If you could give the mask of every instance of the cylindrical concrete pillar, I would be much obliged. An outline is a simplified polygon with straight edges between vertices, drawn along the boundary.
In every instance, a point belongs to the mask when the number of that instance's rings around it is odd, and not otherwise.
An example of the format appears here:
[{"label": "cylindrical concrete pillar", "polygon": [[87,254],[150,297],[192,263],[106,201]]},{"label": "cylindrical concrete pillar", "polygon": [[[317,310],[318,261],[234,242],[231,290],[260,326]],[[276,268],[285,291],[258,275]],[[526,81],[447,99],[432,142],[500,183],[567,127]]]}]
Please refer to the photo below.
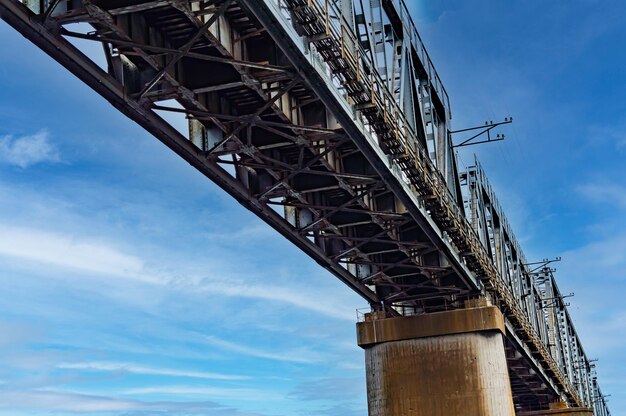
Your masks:
[{"label": "cylindrical concrete pillar", "polygon": [[494,306],[483,307],[406,317],[377,319],[374,313],[357,325],[359,345],[365,349],[369,416],[515,416],[503,342],[504,322],[501,312]]}]

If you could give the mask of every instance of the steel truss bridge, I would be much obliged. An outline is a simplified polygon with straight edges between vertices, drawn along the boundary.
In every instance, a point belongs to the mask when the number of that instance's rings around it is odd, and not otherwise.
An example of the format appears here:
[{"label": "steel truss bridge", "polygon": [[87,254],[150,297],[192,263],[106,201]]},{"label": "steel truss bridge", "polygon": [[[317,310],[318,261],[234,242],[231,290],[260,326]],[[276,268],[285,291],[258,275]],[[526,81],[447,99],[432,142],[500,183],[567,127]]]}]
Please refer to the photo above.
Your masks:
[{"label": "steel truss bridge", "polygon": [[[591,361],[585,353],[548,263],[529,265],[479,163],[460,173],[452,147],[449,98],[402,0],[0,0],[0,17],[246,207],[369,302],[373,310],[392,315],[410,315],[462,307],[464,300],[488,295],[505,315],[507,361],[516,410],[544,409],[554,400],[565,400],[572,406],[593,408],[595,415],[610,415]],[[187,118],[190,130],[181,133],[161,115],[171,113]],[[94,41],[91,48],[80,50],[76,39]]]}]

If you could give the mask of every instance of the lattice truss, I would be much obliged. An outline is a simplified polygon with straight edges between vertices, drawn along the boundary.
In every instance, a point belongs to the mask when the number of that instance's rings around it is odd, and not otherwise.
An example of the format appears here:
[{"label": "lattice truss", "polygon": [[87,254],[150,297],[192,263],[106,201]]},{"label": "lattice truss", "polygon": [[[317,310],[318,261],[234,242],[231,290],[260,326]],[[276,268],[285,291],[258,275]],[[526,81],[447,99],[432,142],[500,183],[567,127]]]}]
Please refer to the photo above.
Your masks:
[{"label": "lattice truss", "polygon": [[373,308],[393,315],[412,314],[461,307],[466,299],[488,294],[507,316],[507,351],[516,406],[520,409],[542,408],[559,397],[574,404],[594,406],[597,415],[609,414],[588,359],[584,353],[550,271],[548,277],[529,268],[479,164],[459,175],[450,137],[450,106],[448,96],[402,0],[25,0],[0,0],[0,13],[4,19],[112,103],[367,300]]},{"label": "lattice truss", "polygon": [[[551,260],[528,263],[515,237],[480,163],[475,159],[474,164],[460,174],[461,185],[465,211],[469,220],[508,287],[517,304],[521,305],[528,320],[561,373],[585,405],[594,408],[596,414],[605,414],[608,410],[603,396],[598,385],[594,362],[586,356],[567,309],[567,304],[556,283],[554,276],[555,269],[548,267]],[[514,385],[525,385],[532,394],[519,400],[531,407],[537,395],[542,395],[545,386],[537,385],[530,372],[524,373],[525,364],[514,362],[519,353],[509,346],[508,350],[509,368],[519,366],[518,377],[514,381]]]}]

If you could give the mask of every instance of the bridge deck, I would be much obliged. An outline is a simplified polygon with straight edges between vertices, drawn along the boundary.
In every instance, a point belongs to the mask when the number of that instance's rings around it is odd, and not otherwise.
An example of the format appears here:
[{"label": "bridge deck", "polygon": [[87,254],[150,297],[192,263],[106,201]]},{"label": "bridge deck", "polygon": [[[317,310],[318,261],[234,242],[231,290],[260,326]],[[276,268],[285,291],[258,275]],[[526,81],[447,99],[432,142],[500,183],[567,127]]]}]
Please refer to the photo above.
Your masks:
[{"label": "bridge deck", "polygon": [[[299,0],[184,1],[176,0],[28,0],[29,10],[16,0],[0,0],[0,16],[123,112],[147,130],[367,300],[373,308],[392,314],[413,314],[460,307],[464,300],[489,294],[507,317],[507,357],[516,406],[522,411],[547,407],[548,403],[562,397],[577,405],[594,406],[598,415],[609,414],[589,364],[549,269],[530,270],[479,164],[460,176],[448,137],[450,109],[449,99],[402,1],[371,1],[368,8],[351,1]],[[70,43],[75,37],[103,44],[106,64],[103,69]],[[189,135],[181,133],[159,115],[176,113],[189,119]]]}]

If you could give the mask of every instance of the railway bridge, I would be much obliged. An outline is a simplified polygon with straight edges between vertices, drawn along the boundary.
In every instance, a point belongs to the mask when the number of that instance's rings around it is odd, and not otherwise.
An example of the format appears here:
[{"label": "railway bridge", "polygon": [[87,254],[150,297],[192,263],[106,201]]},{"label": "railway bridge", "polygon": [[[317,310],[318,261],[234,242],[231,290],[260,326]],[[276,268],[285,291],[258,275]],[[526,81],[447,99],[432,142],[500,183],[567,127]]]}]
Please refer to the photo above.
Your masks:
[{"label": "railway bridge", "polygon": [[[365,351],[369,416],[446,415],[610,415],[592,364],[584,350],[548,262],[528,262],[478,161],[464,172],[459,171],[451,137],[451,107],[449,98],[403,0],[0,0],[0,17],[124,113],[369,302],[371,309],[357,324],[357,341]],[[172,114],[185,118],[189,129],[169,123]]]}]

